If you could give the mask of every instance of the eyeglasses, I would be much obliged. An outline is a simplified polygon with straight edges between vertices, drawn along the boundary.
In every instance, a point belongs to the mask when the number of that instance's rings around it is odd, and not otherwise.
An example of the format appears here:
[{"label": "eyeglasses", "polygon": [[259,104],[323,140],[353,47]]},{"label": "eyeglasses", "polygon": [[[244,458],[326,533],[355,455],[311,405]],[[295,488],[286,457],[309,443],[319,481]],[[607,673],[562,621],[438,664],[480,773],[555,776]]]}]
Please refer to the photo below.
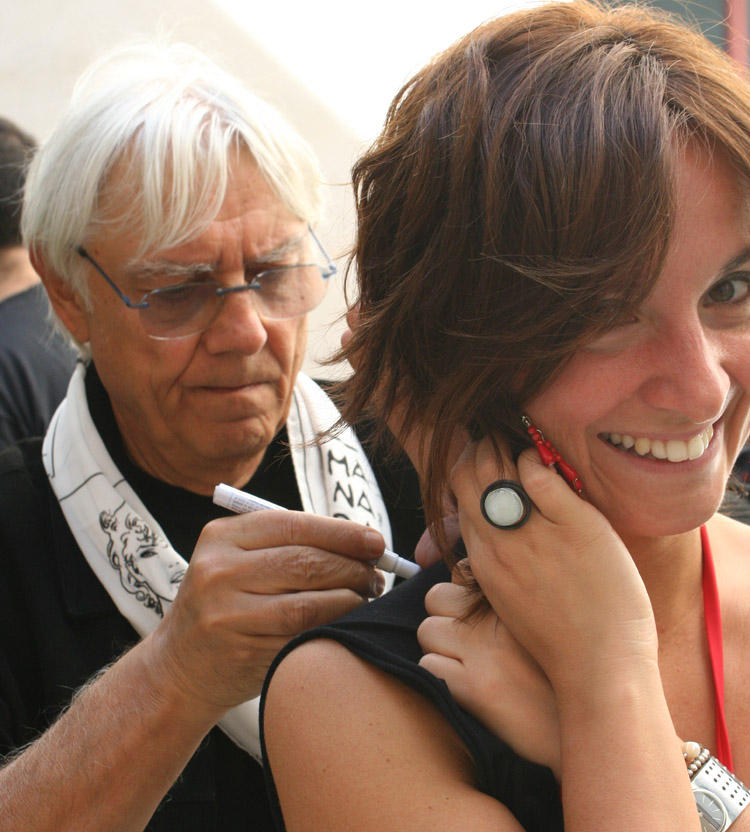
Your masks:
[{"label": "eyeglasses", "polygon": [[77,253],[89,262],[114,290],[127,307],[138,310],[143,328],[150,337],[159,340],[171,340],[184,338],[201,333],[209,327],[221,311],[226,295],[253,289],[256,308],[259,316],[270,319],[289,319],[303,316],[318,306],[326,291],[327,279],[338,271],[310,227],[308,232],[325,260],[325,265],[310,263],[270,268],[253,275],[244,285],[223,287],[212,279],[187,282],[155,289],[146,293],[136,302],[124,293],[93,259],[81,245],[76,248]]}]

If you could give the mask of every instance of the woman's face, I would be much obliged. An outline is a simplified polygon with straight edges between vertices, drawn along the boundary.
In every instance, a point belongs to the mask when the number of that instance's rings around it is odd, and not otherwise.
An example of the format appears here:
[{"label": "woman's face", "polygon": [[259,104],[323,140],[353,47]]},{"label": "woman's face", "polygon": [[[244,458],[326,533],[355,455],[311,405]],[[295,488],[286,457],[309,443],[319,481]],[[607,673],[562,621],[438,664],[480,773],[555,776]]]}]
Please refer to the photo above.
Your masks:
[{"label": "woman's face", "polygon": [[668,535],[686,531],[706,521],[719,506],[731,468],[750,431],[750,202],[730,168],[719,158],[710,163],[704,154],[688,154],[677,170],[676,194],[678,207],[674,235],[663,270],[650,297],[635,316],[581,350],[548,388],[527,406],[528,416],[578,472],[584,485],[584,496],[606,515],[620,534]]}]

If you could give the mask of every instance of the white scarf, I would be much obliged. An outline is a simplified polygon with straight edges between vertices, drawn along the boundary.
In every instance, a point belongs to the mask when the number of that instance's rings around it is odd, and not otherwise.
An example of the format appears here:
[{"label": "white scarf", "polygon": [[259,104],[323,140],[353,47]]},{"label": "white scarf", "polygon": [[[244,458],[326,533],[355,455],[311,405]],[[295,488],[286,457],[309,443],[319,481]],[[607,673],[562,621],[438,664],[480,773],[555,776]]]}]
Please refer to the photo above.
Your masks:
[{"label": "white scarf", "polygon": [[[85,364],[79,363],[70,381],[66,397],[54,415],[43,443],[43,461],[52,487],[71,530],[88,563],[120,611],[142,637],[153,631],[174,599],[188,564],[172,547],[164,533],[113,462],[91,418],[85,392]],[[349,428],[319,443],[314,441],[336,422],[340,415],[330,399],[311,379],[299,373],[295,386],[287,427],[298,488],[305,511],[350,519],[380,529],[390,549],[392,545],[388,515],[373,473],[354,431]],[[235,742],[261,763],[258,718],[258,697],[230,710],[218,724]]]}]

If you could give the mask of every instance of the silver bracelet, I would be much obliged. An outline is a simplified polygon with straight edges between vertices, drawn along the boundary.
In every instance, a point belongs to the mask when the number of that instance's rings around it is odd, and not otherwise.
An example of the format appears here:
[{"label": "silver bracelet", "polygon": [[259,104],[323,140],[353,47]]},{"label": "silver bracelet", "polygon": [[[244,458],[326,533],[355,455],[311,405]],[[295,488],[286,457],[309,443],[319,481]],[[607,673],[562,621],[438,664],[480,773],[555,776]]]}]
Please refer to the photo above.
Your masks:
[{"label": "silver bracelet", "polygon": [[747,806],[750,801],[750,790],[705,748],[695,743],[686,743],[683,751],[700,820],[702,832],[724,832]]}]

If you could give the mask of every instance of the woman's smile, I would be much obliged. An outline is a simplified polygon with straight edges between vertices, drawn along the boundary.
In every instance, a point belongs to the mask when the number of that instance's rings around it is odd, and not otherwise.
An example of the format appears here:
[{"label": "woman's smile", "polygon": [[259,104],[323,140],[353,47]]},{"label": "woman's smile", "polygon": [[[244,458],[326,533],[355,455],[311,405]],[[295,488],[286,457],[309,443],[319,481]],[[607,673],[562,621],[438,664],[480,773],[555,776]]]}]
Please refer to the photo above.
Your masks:
[{"label": "woman's smile", "polygon": [[603,433],[599,436],[612,445],[640,457],[673,463],[679,463],[700,458],[708,448],[714,433],[713,425],[709,426],[686,441],[681,439],[670,439],[666,440],[616,433]]}]

